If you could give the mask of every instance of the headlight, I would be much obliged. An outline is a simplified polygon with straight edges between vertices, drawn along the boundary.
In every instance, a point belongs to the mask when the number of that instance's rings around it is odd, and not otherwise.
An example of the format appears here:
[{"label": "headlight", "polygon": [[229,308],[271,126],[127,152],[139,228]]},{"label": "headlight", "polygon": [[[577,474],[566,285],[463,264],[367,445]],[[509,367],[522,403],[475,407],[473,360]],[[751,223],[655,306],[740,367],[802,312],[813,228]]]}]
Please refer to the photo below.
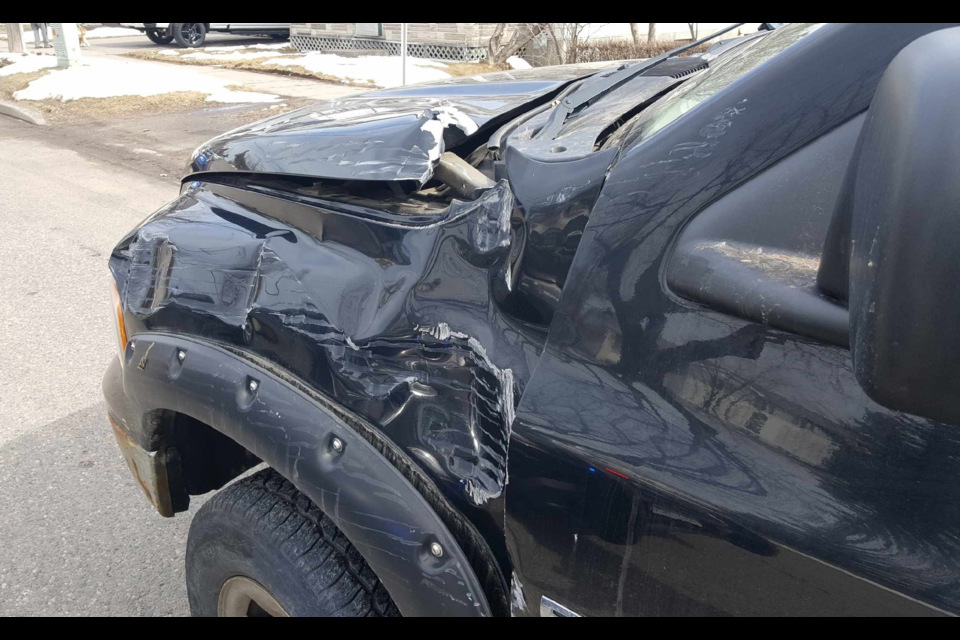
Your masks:
[{"label": "headlight", "polygon": [[125,353],[127,342],[127,336],[121,300],[116,283],[114,283],[112,292],[114,305],[114,322],[119,352],[122,362]]}]

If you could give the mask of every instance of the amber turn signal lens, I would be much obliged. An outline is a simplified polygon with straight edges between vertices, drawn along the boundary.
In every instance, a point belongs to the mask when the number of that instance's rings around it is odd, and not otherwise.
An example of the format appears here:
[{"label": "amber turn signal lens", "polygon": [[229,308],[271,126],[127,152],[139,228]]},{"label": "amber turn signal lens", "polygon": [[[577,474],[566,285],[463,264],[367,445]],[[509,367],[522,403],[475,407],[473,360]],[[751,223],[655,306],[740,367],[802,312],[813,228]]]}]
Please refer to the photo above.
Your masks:
[{"label": "amber turn signal lens", "polygon": [[127,336],[121,300],[116,283],[114,283],[113,288],[114,316],[115,326],[118,343],[119,351],[122,361],[127,343]]}]

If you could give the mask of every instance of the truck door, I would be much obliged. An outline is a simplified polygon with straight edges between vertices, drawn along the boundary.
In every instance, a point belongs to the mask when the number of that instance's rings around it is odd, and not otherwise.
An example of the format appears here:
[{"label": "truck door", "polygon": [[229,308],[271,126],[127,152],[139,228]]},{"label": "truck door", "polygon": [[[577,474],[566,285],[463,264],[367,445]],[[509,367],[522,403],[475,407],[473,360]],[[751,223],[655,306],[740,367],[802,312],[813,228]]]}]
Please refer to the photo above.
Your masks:
[{"label": "truck door", "polygon": [[803,46],[788,46],[793,26],[763,38],[744,57],[714,66],[670,102],[653,106],[610,143],[623,146],[622,157],[610,172],[583,236],[541,361],[520,402],[509,451],[507,540],[513,566],[513,612],[518,615],[936,615],[960,613],[960,429],[886,409],[867,398],[854,374],[844,331],[846,311],[815,290],[820,252],[871,97],[886,66],[901,48],[933,27],[929,25],[829,25],[807,34]]}]

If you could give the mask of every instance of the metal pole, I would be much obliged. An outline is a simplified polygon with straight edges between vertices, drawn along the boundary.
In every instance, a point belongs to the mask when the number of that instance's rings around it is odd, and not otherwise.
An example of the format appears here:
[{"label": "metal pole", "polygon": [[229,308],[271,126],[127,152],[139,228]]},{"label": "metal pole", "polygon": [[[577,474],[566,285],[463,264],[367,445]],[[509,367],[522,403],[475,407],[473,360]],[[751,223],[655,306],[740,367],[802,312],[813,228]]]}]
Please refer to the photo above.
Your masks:
[{"label": "metal pole", "polygon": [[401,51],[402,73],[402,83],[405,87],[406,83],[407,66],[407,23],[401,23]]},{"label": "metal pole", "polygon": [[25,53],[26,48],[24,43],[21,23],[7,23],[6,26],[8,49],[9,53]]}]

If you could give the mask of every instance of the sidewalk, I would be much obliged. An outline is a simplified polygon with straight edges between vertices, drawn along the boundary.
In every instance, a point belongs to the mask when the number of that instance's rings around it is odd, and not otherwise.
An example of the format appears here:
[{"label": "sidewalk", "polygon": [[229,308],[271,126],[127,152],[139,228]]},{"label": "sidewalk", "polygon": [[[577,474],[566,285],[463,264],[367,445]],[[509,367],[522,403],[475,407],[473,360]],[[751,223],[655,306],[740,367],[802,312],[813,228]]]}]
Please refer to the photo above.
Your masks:
[{"label": "sidewalk", "polygon": [[118,117],[176,112],[190,112],[227,105],[261,105],[276,112],[355,94],[363,90],[352,86],[301,78],[208,66],[190,66],[143,60],[101,52],[92,47],[85,50],[81,65],[64,70],[56,69],[56,58],[47,51],[40,55],[32,51],[25,56],[0,52],[0,114],[16,117],[34,124],[80,124],[86,122],[107,123]]},{"label": "sidewalk", "polygon": [[[298,98],[316,101],[323,101],[357,93],[363,90],[347,85],[317,81],[305,78],[268,74],[209,66],[179,66],[202,76],[220,81],[226,84],[239,86],[250,92],[278,95],[283,98]],[[143,65],[143,73],[149,74],[151,69],[160,69],[169,70],[173,65],[161,62],[146,61],[119,55],[117,49],[105,47],[99,48],[95,40],[92,47],[83,49],[83,57],[94,59],[109,59]],[[39,52],[29,46],[26,53],[32,56],[38,53],[52,56],[52,50],[43,50]],[[6,53],[6,40],[0,40],[0,53]],[[114,39],[113,44],[127,38]]]},{"label": "sidewalk", "polygon": [[[333,99],[357,93],[365,90],[345,85],[316,81],[308,79],[205,66],[188,66],[191,71],[235,85],[242,86],[247,90],[260,93],[272,94],[292,98],[302,98],[319,101]],[[85,56],[117,59],[116,53],[91,48],[83,50]],[[145,65],[166,67],[171,65],[165,63],[139,60],[123,56],[123,60]],[[145,66],[145,72],[149,72],[149,67]]]},{"label": "sidewalk", "polygon": [[[294,109],[356,93],[363,90],[348,86],[287,77],[211,67],[193,67],[138,60],[86,50],[86,59],[94,64],[108,62],[134,67],[137,84],[153,76],[165,80],[165,87],[169,86],[171,73],[178,78],[182,74],[192,77],[191,84],[208,80],[242,95],[237,89],[280,97],[272,102],[207,102],[201,93],[175,93],[143,98],[138,96],[105,99],[87,98],[65,102],[57,100],[14,100],[6,93],[8,103],[21,111],[31,110],[50,127],[32,127],[0,114],[0,147],[8,136],[15,138],[26,136],[48,139],[97,160],[134,170],[176,185],[193,150],[204,141],[240,126]],[[32,74],[17,74],[4,77],[0,68],[0,89],[5,80],[21,77],[20,85],[39,74],[48,73],[40,81],[62,72],[43,69]],[[101,93],[104,88],[58,81],[53,82],[61,90]],[[44,83],[30,84],[34,93],[50,90]],[[134,106],[124,110],[116,107],[127,104]]]}]

